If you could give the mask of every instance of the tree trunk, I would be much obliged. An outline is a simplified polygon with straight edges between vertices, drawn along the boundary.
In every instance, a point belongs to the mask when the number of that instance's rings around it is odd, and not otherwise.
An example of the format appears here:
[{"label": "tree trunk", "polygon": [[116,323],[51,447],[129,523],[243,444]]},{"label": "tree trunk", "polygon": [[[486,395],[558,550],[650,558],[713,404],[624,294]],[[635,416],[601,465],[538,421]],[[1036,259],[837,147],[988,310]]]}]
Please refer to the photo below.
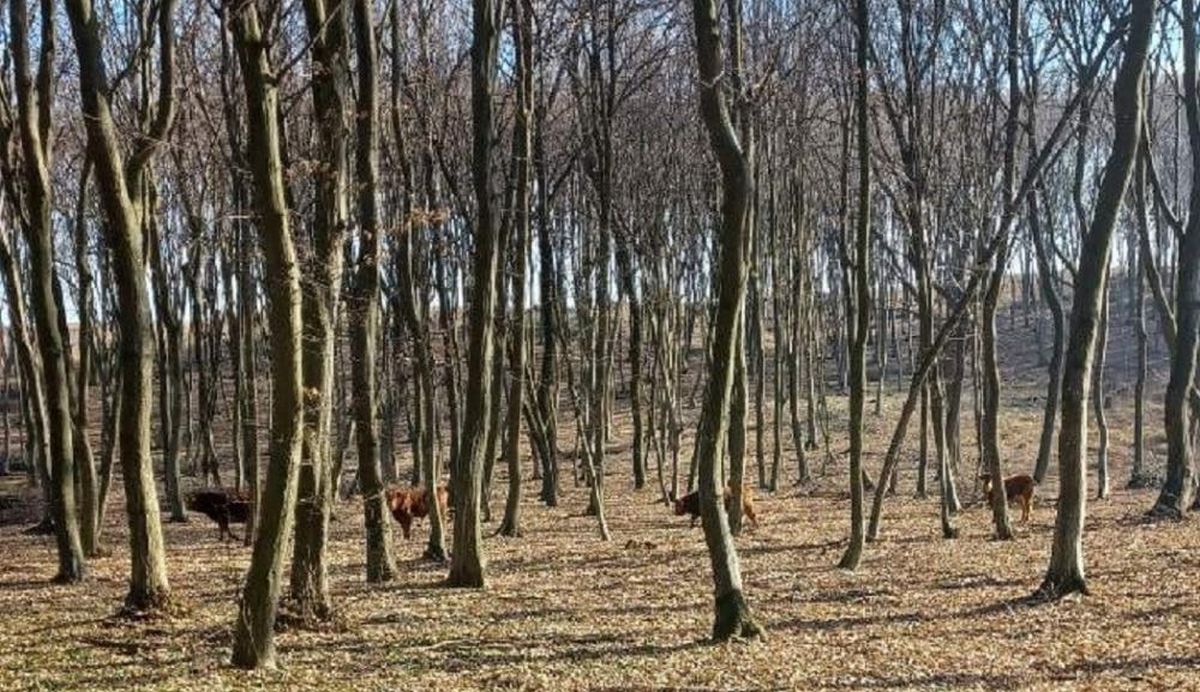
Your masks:
[{"label": "tree trunk", "polygon": [[1092,401],[1094,414],[1099,435],[1099,441],[1097,453],[1097,499],[1105,499],[1110,492],[1108,452],[1109,442],[1109,429],[1105,409],[1104,372],[1109,326],[1109,275],[1107,271],[1104,279],[1105,289],[1102,295],[1102,305],[1093,365]]},{"label": "tree trunk", "polygon": [[[1086,501],[1087,400],[1091,366],[1107,273],[1111,237],[1138,149],[1141,119],[1144,111],[1142,90],[1143,74],[1154,21],[1155,2],[1151,0],[1133,0],[1131,18],[1123,56],[1113,88],[1114,130],[1113,145],[1098,188],[1092,222],[1081,244],[1073,301],[1062,389],[1062,425],[1059,437],[1060,488],[1050,562],[1039,592],[1043,597],[1059,597],[1074,592],[1087,592],[1083,560],[1082,536]],[[1191,27],[1193,6],[1192,0],[1184,2],[1185,24]],[[1185,56],[1194,67],[1194,34]],[[1200,188],[1194,188],[1193,200],[1200,200]],[[1194,72],[1190,90],[1195,94]]]},{"label": "tree trunk", "polygon": [[312,75],[311,84],[316,135],[317,158],[321,163],[315,175],[316,213],[312,221],[311,242],[301,255],[302,261],[304,339],[303,343],[304,431],[298,486],[295,549],[292,562],[290,597],[300,622],[310,624],[330,618],[333,608],[329,586],[327,556],[329,524],[333,494],[331,448],[334,360],[338,303],[343,270],[343,245],[346,228],[347,183],[346,156],[348,133],[345,93],[348,79],[347,4],[351,0],[304,0],[304,10],[312,47]]},{"label": "tree trunk", "polygon": [[496,278],[499,256],[491,170],[493,141],[493,89],[495,80],[500,8],[493,0],[473,0],[472,84],[473,152],[473,184],[476,202],[474,266],[470,307],[470,337],[468,355],[468,382],[463,433],[453,473],[455,489],[454,546],[448,578],[449,586],[483,588],[486,565],[481,542],[480,509],[482,475],[486,445],[492,378],[494,315],[496,311]]},{"label": "tree trunk", "polygon": [[[86,219],[86,190],[91,171],[91,161],[85,158],[81,171],[75,214],[75,263],[78,287],[77,307],[78,315],[78,359],[75,373],[74,422],[73,438],[75,458],[81,490],[80,505],[80,530],[82,547],[86,556],[92,557],[100,554],[99,499],[99,484],[92,449],[88,435],[89,427],[89,414],[88,409],[91,368],[92,317],[92,275],[88,257],[88,237]],[[65,320],[65,313],[59,312],[60,321]],[[5,422],[7,437],[7,412]]]},{"label": "tree trunk", "polygon": [[[392,101],[391,116],[404,190],[400,197],[401,215],[406,221],[396,242],[397,293],[400,312],[412,340],[416,368],[415,383],[418,393],[415,404],[416,432],[415,448],[419,449],[417,456],[425,479],[429,506],[430,532],[424,556],[438,562],[446,561],[444,514],[438,494],[429,490],[436,488],[441,476],[434,450],[437,420],[432,343],[427,320],[417,302],[418,288],[414,273],[414,245],[420,235],[429,233],[429,225],[421,219],[429,215],[416,213],[411,206],[414,179],[409,161],[401,118],[400,97],[402,87],[402,69],[397,57],[392,66]],[[398,3],[393,3],[391,10],[391,31],[394,57],[400,55],[401,31]],[[426,181],[427,203],[433,203],[433,185]]]},{"label": "tree trunk", "polygon": [[[1146,487],[1145,460],[1145,392],[1147,379],[1148,337],[1145,319],[1145,289],[1146,283],[1145,260],[1141,243],[1137,241],[1135,250],[1137,254],[1136,287],[1133,296],[1135,302],[1133,323],[1137,341],[1136,374],[1134,397],[1133,459],[1128,488]],[[1144,157],[1138,156],[1135,172],[1135,210],[1139,236],[1148,235],[1147,222],[1146,183]]]},{"label": "tree trunk", "polygon": [[743,594],[739,562],[721,499],[723,494],[716,471],[717,458],[724,446],[735,364],[736,333],[743,316],[747,272],[745,239],[748,211],[753,189],[752,170],[731,123],[723,89],[724,76],[718,8],[714,0],[694,0],[693,7],[699,75],[700,111],[722,174],[719,276],[711,363],[697,437],[701,518],[714,579],[715,612],[712,639],[722,641],[736,636],[749,637],[760,635],[762,630],[753,617]]},{"label": "tree trunk", "polygon": [[507,433],[505,452],[509,484],[504,516],[498,533],[507,536],[521,536],[520,508],[521,496],[520,424],[525,392],[526,341],[525,334],[527,253],[529,249],[530,224],[529,215],[530,194],[529,187],[531,170],[530,157],[532,143],[530,127],[533,100],[532,43],[533,8],[531,0],[512,0],[515,60],[517,65],[517,85],[516,120],[513,133],[516,170],[515,198],[513,205],[515,236],[512,246],[514,254],[513,290],[513,316],[510,326],[510,369],[512,380],[508,396]]},{"label": "tree trunk", "polygon": [[145,180],[146,168],[166,139],[173,123],[175,106],[174,89],[174,0],[168,0],[159,8],[157,29],[160,48],[158,100],[149,130],[140,134],[127,162],[123,160],[122,145],[111,112],[100,30],[91,0],[68,0],[67,7],[79,61],[80,90],[88,144],[105,210],[118,290],[121,361],[121,404],[118,424],[120,453],[130,529],[131,579],[125,607],[135,610],[153,610],[169,602],[169,589],[150,447],[151,377],[150,303],[145,278],[147,254]]},{"label": "tree trunk", "polygon": [[[183,425],[182,408],[184,385],[181,357],[183,334],[179,321],[183,306],[171,305],[170,282],[180,277],[169,277],[161,248],[163,243],[152,213],[147,218],[147,228],[151,231],[149,247],[153,276],[155,306],[161,336],[157,357],[159,365],[159,408],[164,476],[164,488],[171,513],[170,522],[187,522],[181,483],[180,454],[180,433]],[[198,330],[198,322],[194,318],[192,328]]]},{"label": "tree trunk", "polygon": [[1041,290],[1045,301],[1050,310],[1053,327],[1053,348],[1048,370],[1047,391],[1038,451],[1033,478],[1039,483],[1043,482],[1050,465],[1056,420],[1061,390],[1066,321],[1065,314],[1056,286],[1057,276],[1046,248],[1042,228],[1039,201],[1042,187],[1039,183],[1039,189],[1029,196],[1030,230],[1036,254]]},{"label": "tree trunk", "polygon": [[[1200,187],[1200,170],[1195,170],[1192,177],[1188,221],[1178,247],[1175,305],[1175,321],[1176,331],[1170,373],[1164,403],[1164,425],[1168,446],[1167,475],[1159,496],[1151,512],[1155,515],[1179,518],[1191,508],[1196,492],[1196,473],[1192,450],[1194,440],[1189,422],[1188,398],[1194,381],[1200,326]],[[1194,0],[1187,0],[1183,5],[1184,100],[1191,157],[1193,161],[1200,161],[1200,97],[1197,93],[1195,5]]]},{"label": "tree trunk", "polygon": [[396,569],[391,550],[391,525],[384,499],[380,464],[377,410],[377,344],[379,336],[379,258],[380,244],[377,200],[378,136],[378,58],[371,0],[354,0],[353,16],[358,70],[356,164],[360,234],[359,240],[360,258],[349,314],[352,336],[352,365],[354,389],[354,422],[357,433],[358,468],[364,504],[364,525],[366,540],[366,578],[369,583],[387,582],[395,577]]},{"label": "tree trunk", "polygon": [[44,2],[36,94],[29,64],[28,12],[24,0],[14,0],[10,9],[11,51],[15,71],[26,211],[22,222],[30,257],[32,290],[30,296],[44,379],[47,417],[51,511],[57,548],[58,568],[54,581],[61,583],[79,582],[85,577],[86,565],[80,536],[75,494],[75,465],[65,336],[60,329],[59,313],[63,308],[54,296],[53,233],[51,222],[51,196],[49,121],[52,95],[50,79],[55,53],[53,23],[47,15],[51,5]]},{"label": "tree trunk", "polygon": [[256,3],[249,1],[235,11],[234,30],[247,101],[248,149],[258,200],[260,239],[264,257],[264,275],[270,332],[272,391],[271,411],[270,462],[258,511],[258,526],[235,625],[232,663],[241,668],[273,668],[275,664],[274,627],[286,553],[291,540],[302,433],[301,338],[301,297],[298,264],[289,223],[278,128],[278,96],[274,74],[263,37]]},{"label": "tree trunk", "polygon": [[[1009,253],[1009,241],[1004,238],[997,252],[991,276],[984,292],[980,319],[983,390],[983,412],[981,423],[984,464],[994,487],[1001,487],[1004,477],[999,445],[1000,375],[996,356],[996,335],[995,322],[998,300],[1004,281]],[[1005,124],[1004,173],[1003,191],[1007,200],[1016,192],[1016,153],[1021,95],[1018,70],[1020,25],[1022,16],[1020,0],[1010,0],[1008,24],[1008,53],[1007,62],[1009,102]],[[1005,492],[994,492],[990,498],[996,539],[1011,540],[1013,533],[1008,514]]]},{"label": "tree trunk", "polygon": [[[846,300],[847,316],[846,326],[849,333],[850,402],[849,406],[851,525],[849,544],[838,566],[843,569],[856,570],[859,564],[864,544],[863,487],[863,419],[866,389],[866,351],[871,313],[869,264],[870,258],[871,196],[870,157],[867,60],[869,36],[868,0],[857,0],[854,15],[857,33],[856,48],[856,96],[858,175],[858,198],[853,257],[848,248],[849,240],[843,240],[842,263],[844,273],[853,270],[853,300]],[[880,476],[880,488],[886,484],[885,476]]]}]

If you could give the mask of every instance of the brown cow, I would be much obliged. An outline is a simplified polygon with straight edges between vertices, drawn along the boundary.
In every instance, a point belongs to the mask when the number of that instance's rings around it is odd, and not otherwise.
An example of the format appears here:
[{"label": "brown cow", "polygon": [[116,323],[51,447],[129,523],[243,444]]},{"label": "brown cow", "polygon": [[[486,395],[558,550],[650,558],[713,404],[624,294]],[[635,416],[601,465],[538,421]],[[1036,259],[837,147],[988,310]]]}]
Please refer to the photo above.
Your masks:
[{"label": "brown cow", "polygon": [[[400,525],[405,539],[409,539],[413,520],[427,517],[429,512],[428,492],[424,486],[405,487],[389,487],[385,492],[385,497],[388,507],[394,518]],[[440,507],[444,509],[448,504],[448,489],[446,483],[437,485],[438,500]]]},{"label": "brown cow", "polygon": [[[681,498],[674,500],[674,514],[680,516],[687,514],[691,515],[690,527],[694,527],[696,522],[700,515],[700,505],[699,490],[690,493]],[[754,527],[758,527],[757,517],[754,507],[753,487],[749,485],[743,485],[742,494],[742,513]],[[723,499],[726,511],[728,512],[732,498],[730,488],[726,486],[723,493]]]},{"label": "brown cow", "polygon": [[[1037,481],[1028,474],[1017,474],[1004,478],[1004,486],[1007,503],[1011,504],[1016,500],[1022,508],[1022,522],[1028,521],[1032,501]],[[990,507],[993,500],[993,491],[990,474],[981,474],[980,479],[984,481],[984,494]]]},{"label": "brown cow", "polygon": [[187,502],[188,509],[205,515],[218,524],[220,538],[237,538],[230,528],[230,524],[235,523],[246,524],[249,518],[251,505],[249,497],[232,491],[217,488],[199,490],[189,495]]}]

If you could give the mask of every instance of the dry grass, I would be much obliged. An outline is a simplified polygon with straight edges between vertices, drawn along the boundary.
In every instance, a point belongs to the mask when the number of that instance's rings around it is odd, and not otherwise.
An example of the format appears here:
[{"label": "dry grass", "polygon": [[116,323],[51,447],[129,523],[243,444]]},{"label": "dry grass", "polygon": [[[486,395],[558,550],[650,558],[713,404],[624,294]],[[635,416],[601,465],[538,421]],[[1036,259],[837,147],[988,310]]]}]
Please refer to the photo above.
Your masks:
[{"label": "dry grass", "polygon": [[[746,594],[769,635],[767,641],[713,646],[704,642],[711,623],[711,580],[701,531],[654,502],[655,490],[630,491],[624,453],[611,457],[608,496],[614,541],[600,543],[593,519],[579,515],[587,500],[582,489],[566,487],[561,508],[547,509],[534,502],[535,483],[525,485],[524,538],[486,540],[491,587],[482,592],[441,589],[444,569],[419,561],[425,526],[408,543],[395,536],[402,569],[395,584],[366,586],[358,503],[339,505],[331,556],[337,623],[322,632],[288,631],[279,636],[281,670],[250,674],[227,666],[234,602],[248,558],[246,548],[216,541],[217,528],[202,518],[165,527],[172,583],[182,614],[137,623],[117,618],[127,567],[119,497],[114,497],[106,539],[115,554],[92,562],[92,577],[85,586],[52,587],[53,547],[49,538],[24,536],[19,525],[0,528],[0,689],[109,689],[123,687],[206,690],[260,687],[343,689],[411,688],[642,689],[1122,688],[1169,689],[1200,687],[1200,597],[1191,581],[1200,565],[1200,537],[1191,522],[1150,524],[1140,518],[1155,494],[1120,490],[1127,476],[1130,422],[1128,406],[1112,409],[1115,495],[1103,501],[1090,500],[1085,541],[1091,596],[1032,607],[1019,602],[1037,586],[1048,559],[1056,483],[1041,486],[1032,520],[1013,542],[992,542],[986,510],[970,505],[957,520],[963,536],[950,542],[940,538],[936,499],[913,499],[911,463],[904,471],[901,495],[887,501],[883,541],[869,546],[862,568],[855,575],[835,569],[847,533],[848,511],[839,459],[814,487],[758,497],[763,525],[738,539]],[[1032,463],[1040,414],[1040,369],[1009,366],[1006,404],[1003,421],[1008,468],[1026,470]],[[891,395],[883,419],[870,419],[875,469],[899,401]],[[964,500],[973,501],[969,468],[962,469]],[[0,492],[19,493],[20,479],[5,479]],[[496,484],[494,506],[502,508],[503,474]],[[964,433],[969,433],[970,395],[964,402]],[[975,463],[968,437],[964,464]]]}]

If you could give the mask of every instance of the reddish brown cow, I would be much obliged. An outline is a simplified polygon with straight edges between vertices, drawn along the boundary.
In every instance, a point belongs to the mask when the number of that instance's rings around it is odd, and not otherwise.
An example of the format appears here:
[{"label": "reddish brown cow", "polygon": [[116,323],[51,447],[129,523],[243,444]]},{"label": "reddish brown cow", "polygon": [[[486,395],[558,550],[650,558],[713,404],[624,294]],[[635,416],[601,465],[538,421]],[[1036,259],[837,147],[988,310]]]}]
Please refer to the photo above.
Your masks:
[{"label": "reddish brown cow", "polygon": [[[691,515],[690,527],[694,527],[696,522],[700,515],[700,505],[699,490],[690,493],[681,498],[674,500],[674,514],[680,516],[687,514]],[[753,488],[749,485],[743,485],[742,496],[742,513],[754,527],[758,527],[757,517],[754,506]],[[732,493],[727,485],[723,493],[723,499],[726,511],[728,512],[732,498]]]},{"label": "reddish brown cow", "polygon": [[[1017,474],[1004,478],[1004,485],[1006,500],[1010,505],[1015,501],[1019,503],[1022,509],[1022,515],[1021,520],[1024,522],[1028,520],[1032,501],[1037,481],[1027,474]],[[979,477],[984,481],[984,493],[989,506],[993,500],[993,490],[990,475],[984,474]]]},{"label": "reddish brown cow", "polygon": [[[385,492],[385,497],[388,507],[394,518],[400,525],[405,539],[409,539],[413,520],[427,517],[429,512],[428,492],[424,486],[405,487],[389,487]],[[448,504],[448,489],[445,483],[437,485],[438,500],[440,507],[444,509]]]}]

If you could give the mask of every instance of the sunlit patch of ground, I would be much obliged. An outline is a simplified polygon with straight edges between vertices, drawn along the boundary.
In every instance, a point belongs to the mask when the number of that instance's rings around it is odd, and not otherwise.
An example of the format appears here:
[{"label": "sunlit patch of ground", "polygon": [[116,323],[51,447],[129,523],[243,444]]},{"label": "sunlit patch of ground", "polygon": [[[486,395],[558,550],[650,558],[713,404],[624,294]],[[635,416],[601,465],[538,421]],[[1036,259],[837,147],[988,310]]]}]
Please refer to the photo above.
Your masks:
[{"label": "sunlit patch of ground", "polygon": [[[969,390],[964,399],[961,538],[941,539],[936,498],[914,499],[915,441],[910,438],[899,495],[886,501],[883,540],[869,545],[861,569],[854,575],[835,569],[849,524],[844,459],[835,459],[812,487],[795,488],[791,444],[784,445],[785,488],[757,496],[762,525],[737,539],[747,598],[769,635],[765,642],[707,645],[712,612],[710,571],[701,532],[656,502],[656,489],[630,490],[627,452],[610,455],[607,494],[613,541],[600,542],[593,518],[581,516],[588,497],[565,476],[562,506],[550,510],[535,502],[536,482],[526,482],[523,539],[487,538],[490,587],[482,592],[440,588],[445,570],[420,560],[426,524],[407,542],[394,535],[400,579],[383,587],[365,585],[360,504],[339,504],[333,530],[331,578],[338,613],[335,625],[319,632],[289,630],[278,637],[280,671],[250,674],[228,667],[230,627],[248,553],[241,545],[219,543],[215,526],[196,514],[188,524],[165,524],[172,586],[184,612],[171,618],[133,622],[114,617],[124,593],[127,560],[120,495],[112,497],[105,541],[113,555],[91,561],[92,576],[84,586],[50,586],[55,560],[51,538],[22,535],[23,524],[0,527],[0,690],[149,688],[210,690],[270,686],[294,689],[660,689],[1114,688],[1175,689],[1200,686],[1200,597],[1194,583],[1200,567],[1200,536],[1192,522],[1146,524],[1141,517],[1154,500],[1154,491],[1125,491],[1130,455],[1131,405],[1126,392],[1110,411],[1114,494],[1104,502],[1089,498],[1085,546],[1092,595],[1051,605],[1026,606],[1018,602],[1037,587],[1048,560],[1057,486],[1053,479],[1040,488],[1032,519],[1011,543],[990,541],[989,517],[972,490],[975,462]],[[1017,361],[1007,366],[1002,446],[1011,472],[1031,470],[1037,446],[1044,370]],[[901,401],[890,386],[882,419],[869,416],[870,469],[876,470]],[[1161,464],[1159,392],[1149,415],[1153,464]],[[844,449],[843,406],[833,399],[834,451]],[[0,481],[0,495],[21,494],[23,478]],[[492,504],[500,512],[506,483],[500,467]]]},{"label": "sunlit patch of ground", "polygon": [[[701,532],[654,502],[655,490],[631,491],[622,454],[612,456],[607,490],[614,541],[601,543],[593,519],[581,515],[587,494],[567,483],[561,507],[549,510],[534,502],[535,483],[527,483],[523,539],[488,538],[490,588],[482,593],[441,588],[444,569],[419,561],[424,526],[409,543],[395,537],[401,578],[386,586],[365,585],[359,504],[338,505],[331,571],[339,623],[323,632],[288,631],[280,635],[281,671],[250,675],[228,667],[230,621],[248,553],[240,545],[219,543],[215,526],[197,515],[186,525],[165,524],[173,589],[187,612],[169,619],[134,623],[116,618],[127,568],[119,498],[114,497],[106,541],[114,554],[91,562],[92,578],[83,586],[50,586],[55,556],[50,538],[22,535],[20,525],[0,529],[0,689],[144,687],[214,689],[271,685],[352,689],[434,684],[442,688],[720,688],[1061,687],[1065,685],[1170,688],[1200,684],[1200,597],[1191,582],[1200,564],[1200,537],[1190,522],[1149,524],[1140,520],[1155,494],[1117,489],[1109,500],[1089,503],[1086,543],[1091,597],[1029,608],[1015,602],[1035,589],[1047,562],[1056,484],[1042,486],[1032,520],[1012,543],[991,541],[987,512],[972,505],[957,519],[963,535],[953,542],[940,539],[936,500],[912,498],[913,467],[905,468],[899,496],[887,500],[883,541],[869,546],[861,570],[853,575],[834,569],[846,536],[848,501],[840,489],[844,465],[837,460],[815,487],[758,496],[763,525],[738,539],[747,596],[770,635],[766,642],[711,646],[703,641],[711,624],[711,584]],[[1039,412],[1013,407],[1006,430],[1019,432],[1022,440],[1006,439],[1008,449],[1028,450]],[[1114,486],[1123,484],[1128,455],[1125,416],[1114,415]],[[872,420],[877,451],[891,426]],[[1033,455],[1022,450],[1007,461],[1013,467],[1029,465]],[[972,501],[970,469],[963,469],[963,497]],[[4,493],[17,492],[21,479],[7,479]],[[502,505],[502,474],[493,504]],[[651,544],[625,549],[630,538]]]}]

